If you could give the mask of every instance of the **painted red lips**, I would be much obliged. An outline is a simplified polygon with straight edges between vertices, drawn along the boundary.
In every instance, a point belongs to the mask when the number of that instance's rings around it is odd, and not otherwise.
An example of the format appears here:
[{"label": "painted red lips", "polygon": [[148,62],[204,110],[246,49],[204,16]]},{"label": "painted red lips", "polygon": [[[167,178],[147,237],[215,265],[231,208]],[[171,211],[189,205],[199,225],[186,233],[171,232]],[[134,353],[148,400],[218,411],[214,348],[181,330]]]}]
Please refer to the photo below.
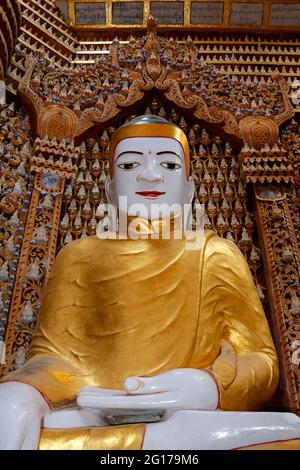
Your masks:
[{"label": "painted red lips", "polygon": [[165,194],[165,192],[155,191],[140,191],[135,193],[137,194],[147,198],[155,198],[160,196],[164,194]]}]

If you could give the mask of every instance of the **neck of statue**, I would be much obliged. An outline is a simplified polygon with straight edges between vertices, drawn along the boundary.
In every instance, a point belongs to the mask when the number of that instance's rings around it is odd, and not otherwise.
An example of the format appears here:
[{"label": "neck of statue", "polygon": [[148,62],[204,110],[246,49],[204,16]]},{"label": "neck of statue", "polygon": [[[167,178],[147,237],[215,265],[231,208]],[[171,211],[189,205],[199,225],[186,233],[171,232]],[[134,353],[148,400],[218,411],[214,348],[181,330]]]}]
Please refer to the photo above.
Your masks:
[{"label": "neck of statue", "polygon": [[119,235],[122,237],[125,233],[130,239],[147,238],[166,238],[164,239],[173,238],[176,233],[176,237],[181,238],[180,236],[184,231],[184,224],[181,218],[181,214],[177,214],[174,216],[158,218],[154,220],[137,216],[132,216],[125,213],[119,213]]}]

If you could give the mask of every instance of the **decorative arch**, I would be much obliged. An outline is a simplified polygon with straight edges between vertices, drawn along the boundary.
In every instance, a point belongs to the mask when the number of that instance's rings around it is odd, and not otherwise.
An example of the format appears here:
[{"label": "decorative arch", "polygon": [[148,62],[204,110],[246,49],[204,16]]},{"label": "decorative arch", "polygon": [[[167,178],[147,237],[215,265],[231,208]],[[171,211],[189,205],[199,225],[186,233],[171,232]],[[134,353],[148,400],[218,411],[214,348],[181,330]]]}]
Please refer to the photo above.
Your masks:
[{"label": "decorative arch", "polygon": [[[200,121],[217,135],[221,135],[235,147],[242,148],[243,141],[255,147],[274,144],[280,125],[293,117],[294,112],[288,98],[288,86],[281,76],[275,74],[271,82],[262,79],[252,82],[241,77],[224,75],[214,66],[205,63],[203,59],[198,59],[198,49],[190,38],[182,45],[170,38],[159,37],[154,30],[154,24],[150,22],[147,35],[140,38],[132,38],[124,44],[115,39],[110,47],[108,55],[102,55],[94,64],[59,68],[43,60],[42,56],[28,59],[27,70],[19,89],[32,119],[33,129],[40,138],[45,137],[48,126],[45,115],[50,122],[60,122],[59,116],[65,107],[64,116],[69,116],[70,120],[69,128],[64,120],[65,137],[60,126],[56,138],[75,139],[76,143],[80,143],[85,134],[119,118],[125,110],[143,101],[148,93],[154,90],[184,114],[196,121]],[[261,131],[253,132],[253,119]],[[253,139],[257,134],[259,139],[253,143]],[[75,126],[75,115],[78,121]]]}]

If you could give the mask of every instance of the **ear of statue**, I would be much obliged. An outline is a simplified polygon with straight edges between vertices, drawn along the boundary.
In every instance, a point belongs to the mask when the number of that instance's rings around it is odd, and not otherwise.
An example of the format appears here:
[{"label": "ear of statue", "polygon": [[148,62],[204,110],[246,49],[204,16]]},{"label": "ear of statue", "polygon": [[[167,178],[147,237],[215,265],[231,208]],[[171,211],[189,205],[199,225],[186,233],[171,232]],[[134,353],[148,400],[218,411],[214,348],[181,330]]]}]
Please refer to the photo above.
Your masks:
[{"label": "ear of statue", "polygon": [[107,201],[115,206],[116,206],[115,195],[113,184],[113,182],[110,176],[111,175],[107,175],[105,182],[105,192],[107,200]]},{"label": "ear of statue", "polygon": [[195,191],[195,185],[194,181],[193,176],[190,176],[188,180],[188,200],[191,205],[192,202],[194,197]]}]

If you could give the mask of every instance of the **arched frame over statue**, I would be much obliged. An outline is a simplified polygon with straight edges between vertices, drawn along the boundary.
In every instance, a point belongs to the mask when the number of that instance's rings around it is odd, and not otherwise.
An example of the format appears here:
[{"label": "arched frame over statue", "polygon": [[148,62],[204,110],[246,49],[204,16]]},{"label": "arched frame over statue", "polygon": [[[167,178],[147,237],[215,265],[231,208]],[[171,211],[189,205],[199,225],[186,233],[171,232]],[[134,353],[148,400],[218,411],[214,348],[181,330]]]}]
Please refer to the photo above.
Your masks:
[{"label": "arched frame over statue", "polygon": [[[189,39],[183,48],[171,39],[162,38],[156,35],[154,22],[150,21],[147,35],[124,44],[114,41],[111,46],[110,55],[89,66],[60,69],[38,57],[28,59],[27,70],[19,90],[31,119],[33,146],[28,168],[35,180],[26,221],[6,333],[6,360],[2,367],[2,375],[15,367],[19,344],[29,346],[35,319],[29,314],[33,304],[38,311],[42,287],[46,282],[58,249],[71,238],[92,234],[95,227],[94,208],[101,200],[108,145],[114,129],[130,116],[149,112],[161,114],[178,123],[188,133],[198,197],[207,207],[207,225],[211,224],[224,237],[231,233],[247,258],[262,298],[267,297],[265,306],[269,319],[281,366],[281,383],[279,407],[300,412],[300,369],[295,352],[300,340],[299,318],[300,312],[299,269],[300,260],[295,217],[291,208],[294,184],[299,180],[298,164],[295,153],[284,145],[284,139],[279,141],[280,127],[293,118],[293,111],[288,99],[288,88],[282,77],[275,75],[272,82],[253,82],[222,75],[214,68],[197,59],[193,42]],[[263,263],[263,282],[259,269],[261,253]],[[93,138],[100,134],[99,143]]]}]

